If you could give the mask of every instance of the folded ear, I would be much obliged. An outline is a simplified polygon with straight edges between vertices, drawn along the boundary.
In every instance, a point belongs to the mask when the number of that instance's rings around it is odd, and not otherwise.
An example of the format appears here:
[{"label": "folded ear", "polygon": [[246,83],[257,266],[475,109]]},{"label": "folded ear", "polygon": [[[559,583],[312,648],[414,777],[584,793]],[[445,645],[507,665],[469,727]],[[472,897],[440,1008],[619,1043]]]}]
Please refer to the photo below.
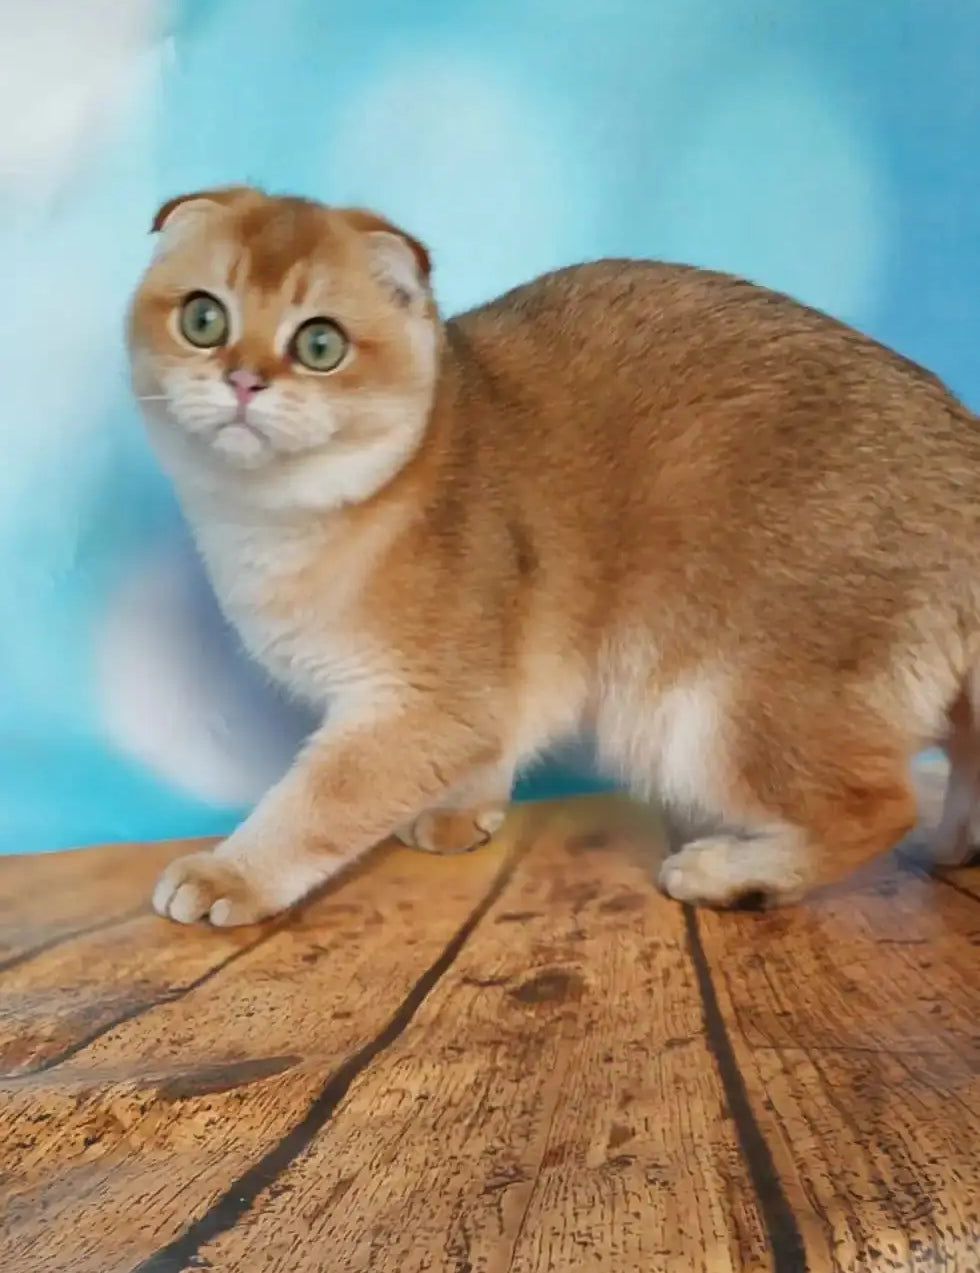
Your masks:
[{"label": "folded ear", "polygon": [[192,228],[222,209],[257,193],[248,187],[225,187],[217,189],[188,193],[171,198],[159,208],[152,222],[151,232],[161,234],[161,239],[156,252],[158,257],[163,255]]},{"label": "folded ear", "polygon": [[430,296],[431,259],[427,248],[417,239],[376,214],[364,209],[346,209],[343,214],[348,223],[365,236],[371,263],[378,277],[391,291],[398,303],[408,306]]},{"label": "folded ear", "polygon": [[229,205],[258,192],[247,186],[234,186],[194,192],[172,197],[159,208],[152,222],[151,232],[159,232],[175,223],[175,217],[182,217],[196,210],[198,214]]}]

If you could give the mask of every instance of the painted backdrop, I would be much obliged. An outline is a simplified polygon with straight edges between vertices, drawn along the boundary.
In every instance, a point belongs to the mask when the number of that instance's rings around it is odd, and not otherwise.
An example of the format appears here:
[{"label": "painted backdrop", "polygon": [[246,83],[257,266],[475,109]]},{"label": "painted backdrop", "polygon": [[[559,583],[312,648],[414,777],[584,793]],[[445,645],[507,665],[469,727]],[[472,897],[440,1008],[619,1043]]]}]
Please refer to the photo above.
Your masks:
[{"label": "painted backdrop", "polygon": [[[172,502],[145,449],[124,383],[119,324],[128,292],[149,252],[148,225],[157,203],[182,189],[247,180],[328,199],[373,204],[432,244],[443,307],[464,308],[546,268],[600,254],[650,254],[738,271],[840,315],[934,369],[980,407],[980,9],[973,0],[534,0],[190,0],[174,7],[155,0],[0,0],[0,371],[0,852],[34,851],[98,840],[215,831],[226,827],[284,766],[305,726],[243,662],[217,616]],[[551,770],[536,790],[579,779]]]}]

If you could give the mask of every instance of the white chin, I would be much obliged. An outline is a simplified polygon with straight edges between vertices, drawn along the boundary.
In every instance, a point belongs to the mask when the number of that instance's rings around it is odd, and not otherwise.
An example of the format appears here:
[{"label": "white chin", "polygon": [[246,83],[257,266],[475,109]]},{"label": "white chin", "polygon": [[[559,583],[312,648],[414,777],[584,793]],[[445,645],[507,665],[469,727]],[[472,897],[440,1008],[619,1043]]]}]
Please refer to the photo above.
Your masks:
[{"label": "white chin", "polygon": [[231,463],[247,468],[256,467],[265,461],[271,455],[271,448],[267,438],[246,423],[233,422],[223,426],[214,437],[211,444],[214,451],[223,458]]}]

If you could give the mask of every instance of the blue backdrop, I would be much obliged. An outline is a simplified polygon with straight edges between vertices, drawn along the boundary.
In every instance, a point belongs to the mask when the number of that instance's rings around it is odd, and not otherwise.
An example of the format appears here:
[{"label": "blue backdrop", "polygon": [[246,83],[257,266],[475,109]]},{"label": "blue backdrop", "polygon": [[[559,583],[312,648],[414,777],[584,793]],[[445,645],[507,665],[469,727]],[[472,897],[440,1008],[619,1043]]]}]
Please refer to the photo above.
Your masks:
[{"label": "blue backdrop", "polygon": [[[57,0],[40,15],[29,5],[4,44],[0,178],[4,451],[0,467],[0,852],[33,851],[110,838],[154,837],[223,830],[284,766],[304,725],[243,662],[216,615],[169,494],[148,456],[125,386],[120,331],[125,299],[149,252],[147,229],[156,204],[178,191],[239,180],[381,209],[432,245],[439,295],[447,311],[470,305],[548,267],[602,254],[653,255],[738,271],[831,311],[933,368],[972,404],[980,406],[980,75],[980,7],[972,0],[496,0],[360,0],[191,0],[177,8],[152,0]],[[576,773],[552,769],[533,790],[579,783]]]}]

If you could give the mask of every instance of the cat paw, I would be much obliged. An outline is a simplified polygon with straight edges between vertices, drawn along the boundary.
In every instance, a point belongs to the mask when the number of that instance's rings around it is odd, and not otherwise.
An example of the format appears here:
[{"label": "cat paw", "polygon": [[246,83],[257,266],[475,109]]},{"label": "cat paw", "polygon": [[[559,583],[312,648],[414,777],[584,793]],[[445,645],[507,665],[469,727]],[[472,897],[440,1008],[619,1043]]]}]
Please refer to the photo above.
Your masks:
[{"label": "cat paw", "polygon": [[262,896],[237,865],[231,861],[218,858],[211,850],[178,858],[165,869],[155,887],[152,899],[153,908],[160,915],[184,924],[190,924],[205,918],[215,927],[228,927],[252,924],[267,918],[279,909]]},{"label": "cat paw", "polygon": [[397,838],[407,846],[435,854],[452,855],[469,852],[485,845],[502,825],[506,816],[506,809],[498,809],[430,811],[422,814],[411,824],[395,833]]},{"label": "cat paw", "polygon": [[720,908],[765,909],[798,901],[806,890],[806,878],[796,855],[783,849],[767,837],[752,840],[732,835],[717,835],[694,841],[665,860],[658,880],[663,891],[676,900],[690,904]]},{"label": "cat paw", "polygon": [[971,827],[969,831],[951,832],[941,827],[935,829],[928,839],[914,838],[908,848],[908,856],[921,868],[927,870],[939,870],[980,865],[980,846],[975,828]]}]

